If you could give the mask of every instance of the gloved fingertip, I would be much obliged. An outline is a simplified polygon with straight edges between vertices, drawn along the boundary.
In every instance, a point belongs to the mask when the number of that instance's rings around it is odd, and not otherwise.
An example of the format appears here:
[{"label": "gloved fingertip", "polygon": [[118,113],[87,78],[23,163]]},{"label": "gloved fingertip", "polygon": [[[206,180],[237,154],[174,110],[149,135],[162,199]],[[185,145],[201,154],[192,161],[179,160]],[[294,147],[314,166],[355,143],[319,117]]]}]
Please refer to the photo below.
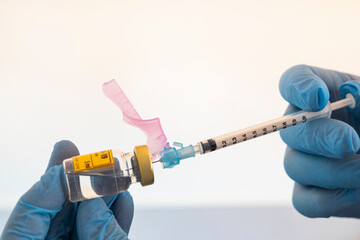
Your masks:
[{"label": "gloved fingertip", "polygon": [[360,148],[360,141],[358,133],[352,128],[351,127],[351,131],[349,135],[350,135],[349,140],[349,155],[350,155],[354,154],[358,152]]},{"label": "gloved fingertip", "polygon": [[134,212],[134,206],[133,199],[131,195],[127,190],[126,192],[120,193],[111,208],[114,214],[117,221],[123,230],[128,234],[132,223]]},{"label": "gloved fingertip", "polygon": [[318,77],[314,72],[310,66],[304,65],[297,65],[287,70],[281,77],[279,86],[280,92],[284,99],[288,101],[291,104],[297,107],[307,111],[319,111],[325,107],[330,97],[330,95],[326,85],[323,80]]},{"label": "gloved fingertip", "polygon": [[317,96],[316,98],[318,99],[317,104],[317,106],[313,107],[314,109],[321,110],[326,106],[329,100],[330,96],[328,89],[323,87],[324,86],[320,86],[317,91]]},{"label": "gloved fingertip", "polygon": [[57,165],[61,165],[63,161],[64,160],[71,157],[79,155],[79,151],[75,145],[75,144],[68,140],[63,140],[58,142],[54,145],[54,146],[49,162],[48,166],[46,170],[46,171],[50,169],[53,166]]},{"label": "gloved fingertip", "polygon": [[298,168],[297,164],[296,157],[294,157],[295,153],[295,150],[289,147],[287,147],[285,151],[284,161],[283,162],[283,166],[287,175],[293,180],[294,180],[292,176],[294,175],[293,173],[293,169],[297,169]]},{"label": "gloved fingertip", "polygon": [[[333,216],[348,216],[352,214],[348,212],[348,209],[353,208],[358,205],[360,198],[360,193],[357,188],[345,188],[329,189],[311,186],[306,186],[296,183],[295,184],[293,195],[293,204],[296,210],[303,215],[310,218],[327,218]],[[356,211],[354,208],[352,212]]]},{"label": "gloved fingertip", "polygon": [[102,198],[97,198],[95,199],[87,200],[80,203],[78,207],[76,221],[76,227],[79,239],[94,239],[95,236],[98,239],[127,239],[127,235],[121,228],[117,222],[114,216],[112,211],[108,208],[106,204]]},{"label": "gloved fingertip", "polygon": [[305,78],[302,80],[294,83],[294,88],[297,88],[298,101],[295,96],[293,96],[294,100],[297,100],[299,105],[298,107],[306,111],[319,111],[323,109],[327,104],[329,100],[330,96],[329,92],[325,84],[318,76],[314,75],[315,76],[302,76]]},{"label": "gloved fingertip", "polygon": [[339,121],[338,124],[337,128],[330,130],[329,131],[329,137],[332,141],[332,145],[329,149],[333,154],[336,158],[347,158],[357,153],[360,147],[360,140],[358,135],[355,129],[347,124]]},{"label": "gloved fingertip", "polygon": [[102,198],[96,198],[94,199],[86,200],[79,203],[78,208],[78,213],[81,213],[81,217],[89,218],[93,218],[94,216],[102,218],[107,218],[112,216],[113,214],[111,210],[106,206],[106,204]]},{"label": "gloved fingertip", "polygon": [[97,199],[86,200],[79,203],[77,212],[76,223],[77,224],[79,229],[84,230],[86,230],[85,226],[86,227],[100,227],[95,225],[101,225],[100,223],[104,224],[114,218],[112,211],[106,206],[106,204],[102,198],[95,198]]},{"label": "gloved fingertip", "polygon": [[132,194],[131,196],[130,192],[126,191],[124,192],[119,194],[117,200],[115,201],[120,202],[127,208],[129,208],[133,209],[134,207]]},{"label": "gloved fingertip", "polygon": [[314,218],[321,217],[326,218],[330,217],[330,214],[326,213],[325,209],[324,211],[322,204],[318,202],[318,199],[322,197],[321,194],[317,194],[316,190],[318,190],[316,188],[300,185],[302,184],[295,183],[293,193],[292,202],[295,209],[301,214],[309,218]]},{"label": "gloved fingertip", "polygon": [[77,149],[76,145],[69,140],[62,140],[54,144],[54,150],[52,151],[58,151],[56,152],[63,151],[64,151],[72,153],[79,153],[78,149]]}]

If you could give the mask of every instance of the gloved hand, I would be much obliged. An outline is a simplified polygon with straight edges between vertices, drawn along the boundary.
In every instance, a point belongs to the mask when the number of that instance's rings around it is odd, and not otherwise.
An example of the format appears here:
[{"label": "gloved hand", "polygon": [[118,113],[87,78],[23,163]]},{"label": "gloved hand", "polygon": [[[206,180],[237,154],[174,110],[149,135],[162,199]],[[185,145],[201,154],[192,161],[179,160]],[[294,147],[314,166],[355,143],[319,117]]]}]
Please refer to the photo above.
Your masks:
[{"label": "gloved hand", "polygon": [[[301,109],[308,111],[318,111],[324,108],[328,101],[332,102],[344,97],[345,92],[350,92],[354,95],[357,102],[356,108],[351,110],[345,108],[334,111],[330,118],[318,119],[280,132],[282,139],[288,146],[285,156],[284,165],[286,172],[295,182],[293,194],[293,204],[297,211],[308,217],[328,217],[332,216],[360,218],[360,156],[358,152],[360,145],[359,135],[360,125],[359,97],[360,93],[360,77],[348,74],[302,65],[291,68],[284,73],[280,81],[280,93],[290,104],[285,114]],[[339,93],[339,86],[346,82],[341,88]]]},{"label": "gloved hand", "polygon": [[66,181],[62,164],[63,160],[79,154],[78,150],[74,144],[69,141],[62,141],[55,144],[46,172],[37,183],[20,198],[9,218],[2,234],[1,239],[86,239],[128,239],[127,236],[132,221],[134,208],[132,198],[128,192],[91,200],[84,201],[79,203],[71,203],[68,199]]}]

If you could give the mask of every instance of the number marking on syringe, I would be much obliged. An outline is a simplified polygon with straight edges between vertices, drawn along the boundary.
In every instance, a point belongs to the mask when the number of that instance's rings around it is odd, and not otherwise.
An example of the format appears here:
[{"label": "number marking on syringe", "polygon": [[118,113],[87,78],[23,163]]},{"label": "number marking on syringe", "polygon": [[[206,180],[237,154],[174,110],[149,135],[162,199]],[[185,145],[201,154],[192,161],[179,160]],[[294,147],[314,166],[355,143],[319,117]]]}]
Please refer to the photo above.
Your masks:
[{"label": "number marking on syringe", "polygon": [[333,103],[328,103],[325,108],[317,112],[308,112],[303,110],[268,121],[251,127],[226,134],[213,138],[199,142],[200,154],[204,154],[210,152],[236,144],[247,141],[251,139],[257,138],[268,134],[299,125],[307,122],[326,117],[330,117],[332,111],[348,106],[354,107],[356,105],[355,101],[349,93],[350,98],[347,95],[346,99],[341,100]]},{"label": "number marking on syringe", "polygon": [[290,119],[286,119],[286,121],[282,121],[277,124],[264,124],[261,126],[255,126],[248,129],[242,130],[229,134],[214,138],[213,139],[216,143],[216,149],[220,148],[224,148],[232,145],[252,139],[274,132],[294,126],[298,125],[300,123],[304,123],[307,121],[307,117],[304,115],[296,115]]}]

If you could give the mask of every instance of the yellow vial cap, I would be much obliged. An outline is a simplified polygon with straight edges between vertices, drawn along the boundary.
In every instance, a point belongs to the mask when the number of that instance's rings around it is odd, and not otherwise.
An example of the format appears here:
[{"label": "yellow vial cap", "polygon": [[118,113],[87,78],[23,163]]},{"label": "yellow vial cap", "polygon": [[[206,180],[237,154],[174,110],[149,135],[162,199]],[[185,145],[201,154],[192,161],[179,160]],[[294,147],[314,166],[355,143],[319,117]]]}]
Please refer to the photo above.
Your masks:
[{"label": "yellow vial cap", "polygon": [[138,163],[138,165],[141,181],[141,185],[144,186],[150,185],[154,183],[154,176],[150,154],[148,147],[145,145],[140,145],[142,146],[137,146],[134,148],[134,152]]}]

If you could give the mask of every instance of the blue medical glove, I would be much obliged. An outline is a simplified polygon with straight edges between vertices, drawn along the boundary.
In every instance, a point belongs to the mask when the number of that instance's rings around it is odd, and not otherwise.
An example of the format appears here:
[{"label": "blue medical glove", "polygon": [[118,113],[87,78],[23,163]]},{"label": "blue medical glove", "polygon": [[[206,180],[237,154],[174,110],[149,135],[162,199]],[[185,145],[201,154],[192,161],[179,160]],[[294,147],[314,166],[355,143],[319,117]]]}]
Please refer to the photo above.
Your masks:
[{"label": "blue medical glove", "polygon": [[[359,135],[360,125],[359,97],[360,93],[360,77],[348,74],[302,65],[291,68],[284,73],[280,81],[280,90],[282,97],[290,103],[286,113],[292,112],[301,109],[308,111],[318,111],[324,108],[328,101],[332,102],[344,97],[346,92],[353,93],[357,102],[357,107],[351,111],[347,108],[337,110],[332,113],[331,118],[318,119],[280,132],[282,139],[288,145],[284,161],[284,166],[287,173],[295,182],[293,194],[293,204],[297,211],[308,217],[328,217],[332,216],[360,218],[360,156],[358,152],[360,145]],[[339,94],[339,86],[346,82],[341,88]]]},{"label": "blue medical glove", "polygon": [[55,144],[48,167],[45,173],[37,183],[20,198],[9,218],[2,234],[1,239],[128,239],[127,235],[129,231],[133,216],[134,207],[131,195],[127,192],[92,200],[85,201],[80,203],[72,203],[68,201],[66,181],[62,164],[63,160],[79,154],[75,145],[69,141],[62,141]]}]

